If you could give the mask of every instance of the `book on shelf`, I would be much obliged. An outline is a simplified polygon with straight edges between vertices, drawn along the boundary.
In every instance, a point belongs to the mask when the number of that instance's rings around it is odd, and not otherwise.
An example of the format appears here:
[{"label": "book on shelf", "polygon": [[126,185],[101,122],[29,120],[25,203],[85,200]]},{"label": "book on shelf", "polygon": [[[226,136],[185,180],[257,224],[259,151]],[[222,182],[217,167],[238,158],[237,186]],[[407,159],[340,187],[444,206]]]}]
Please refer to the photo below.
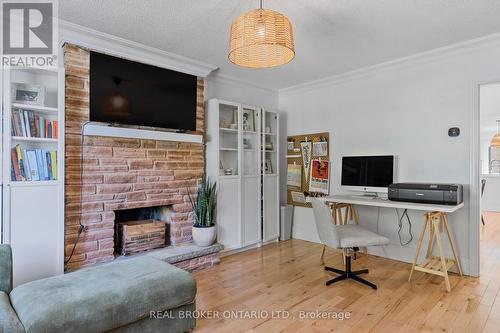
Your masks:
[{"label": "book on shelf", "polygon": [[19,145],[16,145],[11,151],[11,164],[12,168],[11,172],[13,181],[36,181],[57,180],[57,151],[53,150],[35,149],[28,149],[23,148]]},{"label": "book on shelf", "polygon": [[58,138],[58,120],[51,120],[33,111],[25,110],[14,108],[12,112],[11,122],[12,120],[11,133],[14,136],[23,137],[46,138]]}]

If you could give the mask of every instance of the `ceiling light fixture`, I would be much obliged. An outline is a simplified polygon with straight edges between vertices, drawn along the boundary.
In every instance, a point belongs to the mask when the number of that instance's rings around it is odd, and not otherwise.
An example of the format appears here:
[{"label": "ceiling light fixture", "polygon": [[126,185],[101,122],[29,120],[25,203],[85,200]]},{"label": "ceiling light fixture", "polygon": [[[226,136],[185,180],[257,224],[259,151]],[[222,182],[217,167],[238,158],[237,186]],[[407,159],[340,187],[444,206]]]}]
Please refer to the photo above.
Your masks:
[{"label": "ceiling light fixture", "polygon": [[493,137],[490,145],[493,147],[500,147],[500,120],[497,120],[497,132]]},{"label": "ceiling light fixture", "polygon": [[255,68],[262,68],[273,67],[285,64],[291,61],[295,55],[292,26],[288,18],[282,14],[269,9],[263,9],[262,0],[260,0],[260,8],[246,12],[233,21],[230,32],[229,47],[229,52],[228,57],[231,62],[242,67]]}]

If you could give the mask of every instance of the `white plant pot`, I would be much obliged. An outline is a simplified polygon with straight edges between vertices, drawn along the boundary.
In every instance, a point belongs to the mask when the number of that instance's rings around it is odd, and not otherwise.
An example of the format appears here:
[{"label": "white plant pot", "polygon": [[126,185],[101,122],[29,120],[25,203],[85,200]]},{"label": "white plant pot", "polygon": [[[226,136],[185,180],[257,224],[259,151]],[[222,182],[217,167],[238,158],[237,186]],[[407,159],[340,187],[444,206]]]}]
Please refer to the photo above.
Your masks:
[{"label": "white plant pot", "polygon": [[204,247],[212,245],[215,241],[216,237],[216,228],[215,226],[207,227],[197,227],[193,226],[192,229],[192,234],[193,240],[195,244],[201,247]]}]

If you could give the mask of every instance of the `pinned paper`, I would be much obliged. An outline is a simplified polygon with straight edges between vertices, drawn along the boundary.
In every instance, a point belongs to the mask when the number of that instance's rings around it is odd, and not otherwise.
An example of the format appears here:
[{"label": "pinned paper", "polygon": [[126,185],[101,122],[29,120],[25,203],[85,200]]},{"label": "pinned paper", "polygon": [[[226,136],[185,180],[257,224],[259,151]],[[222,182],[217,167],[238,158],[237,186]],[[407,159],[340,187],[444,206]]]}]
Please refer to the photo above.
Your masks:
[{"label": "pinned paper", "polygon": [[301,142],[301,150],[303,162],[304,177],[306,181],[307,182],[309,174],[310,164],[311,158],[312,142],[306,142]]},{"label": "pinned paper", "polygon": [[302,174],[302,170],[301,165],[296,165],[294,161],[294,164],[288,164],[287,177],[287,186],[290,187],[299,188],[300,190],[302,183],[301,185],[302,177],[301,179]]},{"label": "pinned paper", "polygon": [[309,190],[312,192],[322,193],[325,194],[329,194],[329,173],[330,165],[329,161],[312,160],[311,167],[311,172],[309,180]]}]

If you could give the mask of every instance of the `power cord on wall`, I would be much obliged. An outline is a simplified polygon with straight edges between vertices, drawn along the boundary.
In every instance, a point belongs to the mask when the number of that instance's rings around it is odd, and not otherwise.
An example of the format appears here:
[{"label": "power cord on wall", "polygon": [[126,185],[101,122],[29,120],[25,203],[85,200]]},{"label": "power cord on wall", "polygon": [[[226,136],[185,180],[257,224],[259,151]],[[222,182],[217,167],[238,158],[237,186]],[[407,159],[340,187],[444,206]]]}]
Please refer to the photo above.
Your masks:
[{"label": "power cord on wall", "polygon": [[80,201],[78,218],[79,226],[78,230],[77,237],[71,251],[70,255],[66,261],[65,260],[65,265],[69,263],[73,256],[77,245],[80,239],[81,235],[85,229],[85,227],[82,223],[82,208],[83,200],[82,198],[83,194],[82,190],[83,186],[83,150],[84,132],[85,126],[91,121],[87,121],[82,124],[81,136],[80,147]]},{"label": "power cord on wall", "polygon": [[[399,214],[397,207],[395,210],[398,217],[398,233],[399,241],[402,246],[408,245],[413,239],[412,228],[412,224],[410,218],[408,214],[408,210],[404,209],[403,213],[400,217]],[[409,228],[409,240],[405,242],[402,241],[401,233],[403,226],[403,220],[406,216],[406,218]]]}]

